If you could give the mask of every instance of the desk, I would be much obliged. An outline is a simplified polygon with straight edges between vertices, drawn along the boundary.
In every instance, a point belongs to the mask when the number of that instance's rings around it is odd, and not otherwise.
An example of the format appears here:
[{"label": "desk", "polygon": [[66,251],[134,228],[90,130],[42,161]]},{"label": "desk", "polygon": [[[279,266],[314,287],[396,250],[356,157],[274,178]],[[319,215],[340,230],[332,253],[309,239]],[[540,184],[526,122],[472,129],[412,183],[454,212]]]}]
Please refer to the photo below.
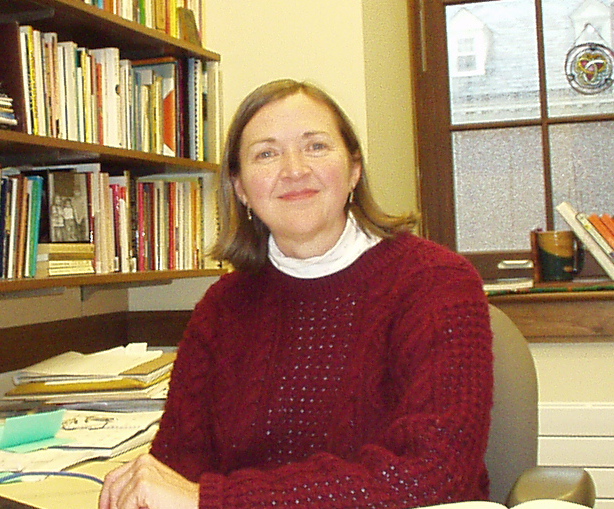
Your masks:
[{"label": "desk", "polygon": [[[91,480],[76,478],[54,476],[38,481],[24,481],[0,486],[0,495],[10,498],[44,509],[97,509],[101,486]],[[108,472],[141,454],[147,452],[149,446],[145,445],[111,459],[100,461],[90,461],[70,469],[69,471],[82,472],[103,479]]]}]

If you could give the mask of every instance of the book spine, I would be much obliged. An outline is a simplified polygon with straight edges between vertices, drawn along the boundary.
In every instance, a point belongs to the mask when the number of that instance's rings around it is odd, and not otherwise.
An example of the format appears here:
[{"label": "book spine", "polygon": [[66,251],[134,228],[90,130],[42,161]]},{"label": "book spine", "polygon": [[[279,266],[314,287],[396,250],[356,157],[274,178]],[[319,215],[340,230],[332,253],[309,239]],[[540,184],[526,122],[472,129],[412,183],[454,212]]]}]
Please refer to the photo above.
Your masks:
[{"label": "book spine", "polygon": [[589,220],[601,235],[607,243],[609,247],[610,251],[614,251],[614,232],[611,232],[601,217],[597,214],[592,214],[588,216]]},{"label": "book spine", "polygon": [[29,240],[30,245],[29,252],[29,256],[27,261],[28,265],[28,277],[34,277],[36,273],[36,266],[38,250],[40,227],[42,197],[43,179],[39,176],[31,176],[27,178],[32,181],[31,210],[31,214],[30,219],[31,223],[31,228]]},{"label": "book spine", "polygon": [[604,225],[608,230],[613,237],[614,237],[614,219],[610,214],[606,213],[602,214],[601,219]]},{"label": "book spine", "polygon": [[580,211],[577,215],[577,219],[587,232],[592,236],[595,241],[599,246],[610,258],[614,260],[614,253],[612,249],[608,243],[603,237],[590,220],[588,214]]},{"label": "book spine", "polygon": [[19,222],[19,197],[21,192],[20,188],[22,183],[18,176],[11,177],[11,195],[9,203],[10,203],[10,217],[9,221],[10,227],[10,235],[8,245],[6,278],[12,278],[16,277],[16,262],[17,240],[17,234]]},{"label": "book spine", "polygon": [[42,49],[42,33],[38,30],[33,30],[32,34],[33,38],[34,68],[34,80],[36,93],[35,95],[37,106],[38,135],[47,136],[47,118],[45,100],[45,94]]},{"label": "book spine", "polygon": [[34,63],[35,61],[34,55],[33,28],[27,25],[20,27],[20,32],[22,36],[22,50],[24,77],[24,89],[27,91],[26,96],[27,120],[28,134],[39,134],[38,123],[38,104],[36,100],[35,69]]},{"label": "book spine", "polygon": [[614,280],[614,263],[610,257],[602,250],[594,239],[577,219],[577,210],[568,202],[564,201],[555,207],[577,236],[593,256],[609,277]]}]

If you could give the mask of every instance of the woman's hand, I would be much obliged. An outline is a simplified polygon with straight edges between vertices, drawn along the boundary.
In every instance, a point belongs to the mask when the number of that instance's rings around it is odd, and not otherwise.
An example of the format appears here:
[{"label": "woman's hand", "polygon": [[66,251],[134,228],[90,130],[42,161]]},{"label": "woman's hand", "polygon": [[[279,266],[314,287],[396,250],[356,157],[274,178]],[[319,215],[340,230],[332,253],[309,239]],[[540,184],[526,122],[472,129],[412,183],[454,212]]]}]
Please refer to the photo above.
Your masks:
[{"label": "woman's hand", "polygon": [[99,508],[104,509],[197,509],[199,501],[199,484],[191,482],[149,454],[145,454],[126,464],[114,470],[107,475],[100,495]]}]

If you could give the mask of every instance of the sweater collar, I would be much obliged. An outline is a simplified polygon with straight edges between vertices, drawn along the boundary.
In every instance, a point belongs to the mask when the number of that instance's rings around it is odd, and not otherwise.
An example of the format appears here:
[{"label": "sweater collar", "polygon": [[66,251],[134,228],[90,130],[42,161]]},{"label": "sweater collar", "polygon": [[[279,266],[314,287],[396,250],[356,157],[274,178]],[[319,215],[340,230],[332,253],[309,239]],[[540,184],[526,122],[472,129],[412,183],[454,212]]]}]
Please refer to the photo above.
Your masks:
[{"label": "sweater collar", "polygon": [[331,249],[322,255],[303,259],[289,257],[283,254],[277,245],[272,235],[269,236],[268,245],[268,255],[271,262],[278,270],[293,277],[304,279],[313,279],[327,276],[347,268],[365,252],[383,240],[378,236],[371,236],[361,229],[351,212],[348,216],[344,230],[337,242]]}]

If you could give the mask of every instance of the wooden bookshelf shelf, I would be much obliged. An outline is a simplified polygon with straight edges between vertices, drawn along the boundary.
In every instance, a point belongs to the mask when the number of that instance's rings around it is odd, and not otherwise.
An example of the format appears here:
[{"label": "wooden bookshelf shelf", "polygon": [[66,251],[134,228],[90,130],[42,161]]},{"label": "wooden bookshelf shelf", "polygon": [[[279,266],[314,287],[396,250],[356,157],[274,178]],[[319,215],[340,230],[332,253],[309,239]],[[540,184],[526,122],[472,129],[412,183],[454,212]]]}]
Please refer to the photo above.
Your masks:
[{"label": "wooden bookshelf shelf", "polygon": [[32,135],[10,130],[0,130],[0,165],[5,166],[16,166],[26,164],[36,164],[40,165],[53,164],[96,162],[137,167],[149,171],[157,169],[164,170],[180,169],[184,171],[217,171],[219,165],[204,161],[197,161],[185,158],[171,157],[156,154],[99,145],[49,137]]},{"label": "wooden bookshelf shelf", "polygon": [[71,276],[62,276],[42,278],[6,279],[0,281],[0,294],[37,290],[49,288],[68,287],[77,287],[142,283],[201,277],[216,277],[228,272],[224,269],[203,269],[201,270],[162,270],[127,273],[117,273]]},{"label": "wooden bookshelf shelf", "polygon": [[172,37],[163,32],[126,20],[119,16],[87,4],[81,0],[0,0],[0,20],[5,22],[13,20],[29,24],[42,31],[55,31],[63,38],[91,48],[110,46],[119,47],[125,56],[132,59],[168,55],[179,57],[194,56],[207,60],[220,61],[220,55],[195,44]]}]

